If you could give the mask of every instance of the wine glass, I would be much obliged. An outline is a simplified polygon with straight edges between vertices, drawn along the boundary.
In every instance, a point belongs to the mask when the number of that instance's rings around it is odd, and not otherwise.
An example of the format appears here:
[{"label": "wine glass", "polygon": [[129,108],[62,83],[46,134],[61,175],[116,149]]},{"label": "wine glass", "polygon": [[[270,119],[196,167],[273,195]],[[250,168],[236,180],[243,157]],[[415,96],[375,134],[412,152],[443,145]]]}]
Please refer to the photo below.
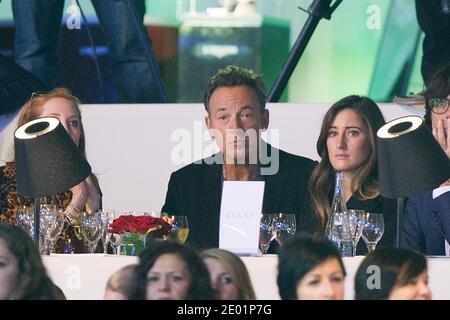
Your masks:
[{"label": "wine glass", "polygon": [[24,205],[17,209],[16,221],[16,225],[20,227],[24,230],[29,234],[31,238],[33,238],[34,232],[34,212],[32,207]]},{"label": "wine glass", "polygon": [[262,254],[266,254],[272,239],[272,222],[275,215],[273,214],[262,214],[261,216],[260,227],[259,246]]},{"label": "wine glass", "polygon": [[94,253],[96,245],[100,238],[102,234],[102,223],[100,215],[97,211],[93,213],[85,213],[81,226],[81,231],[86,240],[87,240],[90,253]]},{"label": "wine glass", "polygon": [[369,253],[373,252],[375,249],[379,240],[380,240],[384,232],[384,218],[382,214],[376,213],[365,213],[366,220],[365,225],[362,234],[362,236],[366,244]]},{"label": "wine glass", "polygon": [[353,249],[352,256],[356,256],[356,251],[358,243],[362,235],[362,231],[363,231],[366,220],[365,211],[363,210],[356,210],[352,209],[347,211],[350,228],[351,232],[352,244]]},{"label": "wine glass", "polygon": [[295,215],[293,214],[279,213],[275,213],[273,218],[271,226],[272,230],[272,235],[275,240],[282,246],[288,240],[294,236],[296,232],[296,222]]},{"label": "wine glass", "polygon": [[81,210],[78,212],[73,214],[70,218],[68,216],[67,218],[70,222],[71,226],[72,224],[73,230],[75,235],[78,240],[83,240],[82,228],[82,224],[84,217],[86,214],[86,212]]},{"label": "wine glass", "polygon": [[172,215],[167,218],[167,220],[171,225],[172,227],[167,239],[170,240],[183,244],[186,240],[189,234],[189,229],[187,216],[180,216]]}]

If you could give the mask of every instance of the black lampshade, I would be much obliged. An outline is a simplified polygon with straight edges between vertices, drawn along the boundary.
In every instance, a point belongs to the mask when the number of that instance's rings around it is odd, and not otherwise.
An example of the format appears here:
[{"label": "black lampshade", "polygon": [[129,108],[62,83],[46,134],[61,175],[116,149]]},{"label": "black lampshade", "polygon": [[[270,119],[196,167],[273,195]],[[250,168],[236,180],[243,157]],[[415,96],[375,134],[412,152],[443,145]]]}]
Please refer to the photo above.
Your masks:
[{"label": "black lampshade", "polygon": [[377,135],[377,143],[378,165],[380,191],[382,195],[388,198],[402,198],[434,189],[445,181],[450,178],[450,161],[449,159],[433,136],[430,129],[425,124],[423,118],[416,116],[409,116],[399,118],[389,122],[378,130]]},{"label": "black lampshade", "polygon": [[15,132],[16,186],[17,184],[17,192],[22,196],[32,198],[54,195],[61,192],[68,190],[82,181],[91,173],[91,168],[87,161],[80,150],[75,144],[67,132],[56,117],[46,117],[34,120],[27,123],[18,128]]}]

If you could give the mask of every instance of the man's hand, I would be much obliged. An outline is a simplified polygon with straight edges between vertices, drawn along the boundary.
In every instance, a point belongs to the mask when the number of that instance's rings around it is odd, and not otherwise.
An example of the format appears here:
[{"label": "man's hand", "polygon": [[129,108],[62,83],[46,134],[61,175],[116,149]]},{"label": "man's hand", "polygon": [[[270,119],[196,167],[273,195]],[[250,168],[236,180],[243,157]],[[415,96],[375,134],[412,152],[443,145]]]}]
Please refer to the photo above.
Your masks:
[{"label": "man's hand", "polygon": [[[433,135],[449,158],[450,160],[450,119],[446,119],[448,120],[438,120],[438,123],[436,127],[433,127]],[[447,121],[447,129],[445,129],[444,122],[445,121]]]},{"label": "man's hand", "polygon": [[[450,119],[446,119],[448,120],[438,120],[438,124],[437,127],[433,127],[433,135],[446,154],[449,158],[450,160]],[[441,186],[446,186],[450,185],[450,179],[446,180]],[[447,129],[445,129],[444,121],[447,121]]]}]

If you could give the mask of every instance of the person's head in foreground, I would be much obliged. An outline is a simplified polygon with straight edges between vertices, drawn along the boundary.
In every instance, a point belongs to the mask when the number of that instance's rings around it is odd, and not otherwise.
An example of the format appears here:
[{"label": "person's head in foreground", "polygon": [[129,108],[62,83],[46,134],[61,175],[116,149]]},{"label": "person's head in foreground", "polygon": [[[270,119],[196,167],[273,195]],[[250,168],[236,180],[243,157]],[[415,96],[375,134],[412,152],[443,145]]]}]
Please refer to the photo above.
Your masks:
[{"label": "person's head in foreground", "polygon": [[369,254],[366,257],[360,265],[355,276],[355,300],[430,300],[432,296],[431,291],[428,285],[427,260],[425,256],[417,252],[407,249],[399,248],[386,247],[380,248]]},{"label": "person's head in foreground", "polygon": [[199,255],[192,249],[187,246],[177,243],[169,241],[158,241],[146,247],[139,257],[139,263],[136,269],[131,288],[130,299],[137,300],[205,300],[214,299],[214,291],[211,286],[208,270]]},{"label": "person's head in foreground", "polygon": [[108,280],[105,290],[104,296],[104,300],[127,300],[130,293],[131,285],[134,274],[136,268],[136,264],[131,264],[125,266],[114,272]]},{"label": "person's head in foreground", "polygon": [[221,300],[254,300],[256,299],[248,271],[244,263],[238,256],[231,252],[215,248],[203,250],[200,254],[209,271],[212,286],[216,293],[216,299]]},{"label": "person's head in foreground", "polygon": [[342,300],[344,297],[344,291],[345,269],[338,251],[332,243],[326,239],[316,239],[307,235],[299,235],[294,238],[281,247],[279,253],[278,276],[277,281],[281,299],[286,300]]},{"label": "person's head in foreground", "polygon": [[57,288],[47,275],[46,270],[43,264],[38,250],[35,244],[24,230],[14,225],[6,223],[0,223],[0,300],[61,300],[66,299],[59,288]]}]

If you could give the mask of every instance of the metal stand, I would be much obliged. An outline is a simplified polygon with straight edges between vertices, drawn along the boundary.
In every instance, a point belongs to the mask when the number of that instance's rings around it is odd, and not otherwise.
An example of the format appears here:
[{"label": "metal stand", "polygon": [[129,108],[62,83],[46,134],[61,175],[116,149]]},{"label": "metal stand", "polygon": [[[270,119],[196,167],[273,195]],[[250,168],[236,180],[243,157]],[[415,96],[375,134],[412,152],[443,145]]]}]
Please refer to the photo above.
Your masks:
[{"label": "metal stand", "polygon": [[397,201],[397,212],[396,231],[396,240],[395,244],[396,248],[399,248],[401,243],[402,233],[401,226],[403,226],[404,218],[404,198],[398,198]]},{"label": "metal stand", "polygon": [[153,80],[159,93],[162,103],[168,103],[168,96],[164,86],[161,81],[160,73],[159,72],[156,61],[154,57],[153,52],[151,48],[151,44],[146,34],[141,22],[139,21],[138,14],[135,7],[133,2],[130,0],[126,0],[130,12],[134,19],[135,30],[138,36],[139,41],[144,50],[147,54],[146,56],[153,76]]},{"label": "metal stand", "polygon": [[305,49],[312,35],[320,20],[323,18],[330,20],[333,12],[342,1],[343,0],[336,0],[332,6],[330,7],[332,0],[314,0],[308,10],[299,7],[299,9],[309,14],[309,17],[305,23],[305,24],[290,52],[287,59],[270,92],[267,99],[270,102],[277,102],[284,90],[289,79]]},{"label": "metal stand", "polygon": [[34,198],[34,240],[38,247],[39,247],[40,227],[40,199],[41,198],[38,197]]}]

